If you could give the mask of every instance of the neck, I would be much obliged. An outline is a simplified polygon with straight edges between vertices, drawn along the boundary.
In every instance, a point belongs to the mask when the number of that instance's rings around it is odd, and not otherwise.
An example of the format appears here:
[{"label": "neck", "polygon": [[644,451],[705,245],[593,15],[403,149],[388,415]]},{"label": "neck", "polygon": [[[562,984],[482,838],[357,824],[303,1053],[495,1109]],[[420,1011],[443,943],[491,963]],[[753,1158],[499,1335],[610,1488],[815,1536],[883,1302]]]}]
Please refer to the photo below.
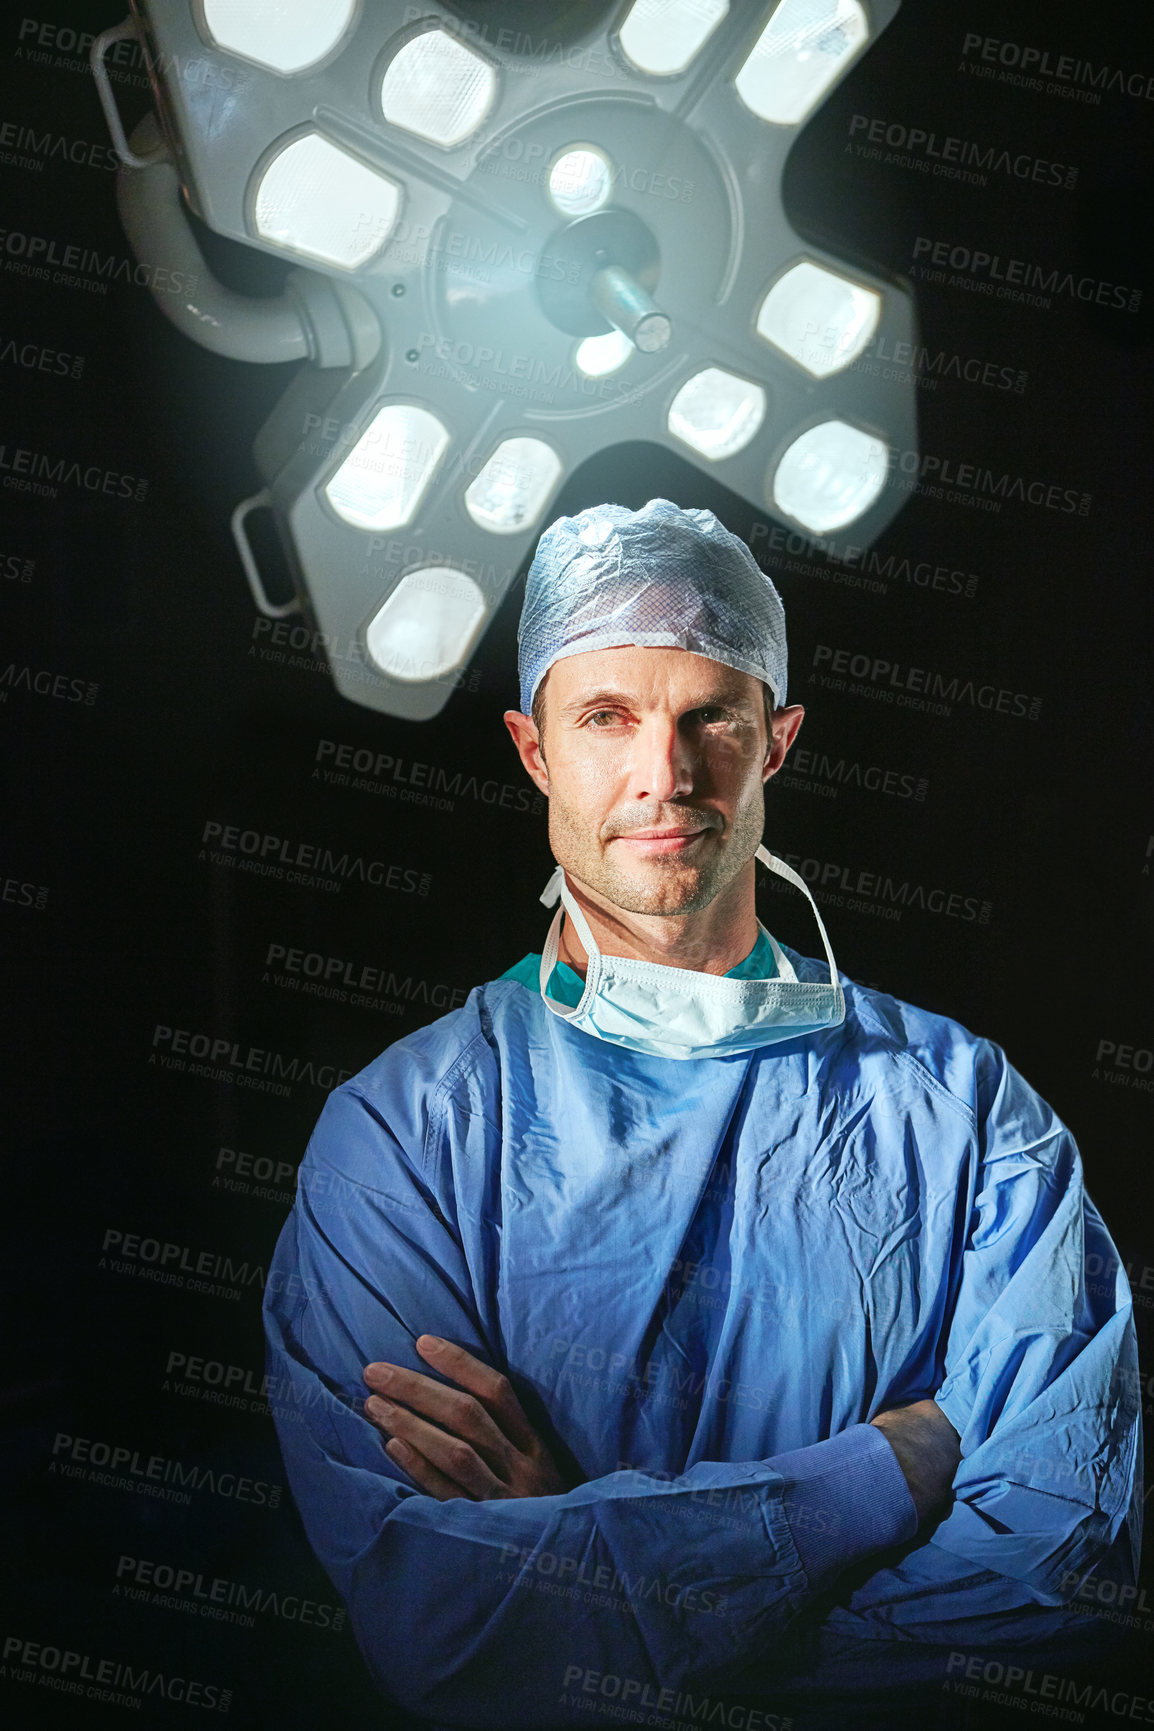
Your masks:
[{"label": "neck", "polygon": [[[723,975],[747,957],[757,941],[758,929],[754,898],[754,866],[751,860],[736,880],[719,893],[707,907],[691,913],[667,916],[634,914],[616,906],[579,881],[566,874],[567,889],[585,917],[601,954]],[[588,955],[569,917],[562,922],[558,956],[584,978],[587,968]]]}]

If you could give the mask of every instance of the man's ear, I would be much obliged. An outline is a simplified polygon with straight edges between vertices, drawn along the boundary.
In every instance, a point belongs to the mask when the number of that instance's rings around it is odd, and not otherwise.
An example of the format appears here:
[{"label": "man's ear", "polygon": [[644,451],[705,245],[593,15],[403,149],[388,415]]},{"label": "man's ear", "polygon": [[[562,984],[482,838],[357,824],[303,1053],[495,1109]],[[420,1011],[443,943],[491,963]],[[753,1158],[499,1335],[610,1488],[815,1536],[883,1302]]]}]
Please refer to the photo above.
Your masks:
[{"label": "man's ear", "polygon": [[549,791],[548,774],[538,729],[532,718],[517,711],[510,710],[504,713],[503,718],[525,770],[539,790],[548,797]]},{"label": "man's ear", "polygon": [[801,726],[805,712],[804,707],[799,704],[776,709],[773,713],[770,724],[770,733],[763,772],[763,782],[767,781],[780,770]]}]

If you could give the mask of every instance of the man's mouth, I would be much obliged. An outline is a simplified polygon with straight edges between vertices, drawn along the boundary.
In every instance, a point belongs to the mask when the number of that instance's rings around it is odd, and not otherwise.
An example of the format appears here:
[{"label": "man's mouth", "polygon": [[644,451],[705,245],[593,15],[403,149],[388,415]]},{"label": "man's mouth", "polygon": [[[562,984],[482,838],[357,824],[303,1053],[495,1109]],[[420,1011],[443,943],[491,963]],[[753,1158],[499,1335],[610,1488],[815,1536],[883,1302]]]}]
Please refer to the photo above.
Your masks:
[{"label": "man's mouth", "polygon": [[628,844],[630,848],[644,855],[670,854],[685,851],[710,832],[707,826],[650,828],[625,833],[612,839]]}]

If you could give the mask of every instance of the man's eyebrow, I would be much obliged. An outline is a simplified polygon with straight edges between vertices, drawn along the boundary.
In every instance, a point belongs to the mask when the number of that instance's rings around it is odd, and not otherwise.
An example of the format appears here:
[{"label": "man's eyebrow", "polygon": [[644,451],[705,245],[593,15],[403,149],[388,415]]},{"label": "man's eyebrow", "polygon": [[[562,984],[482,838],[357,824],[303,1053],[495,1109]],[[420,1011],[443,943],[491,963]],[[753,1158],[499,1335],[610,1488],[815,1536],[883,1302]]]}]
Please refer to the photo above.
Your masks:
[{"label": "man's eyebrow", "polygon": [[565,715],[574,714],[591,705],[614,703],[632,703],[636,701],[635,695],[619,689],[603,688],[588,692],[584,692],[561,706],[561,713]]},{"label": "man's eyebrow", "polygon": [[[583,693],[560,706],[560,714],[568,718],[590,707],[614,704],[637,706],[637,694],[622,689],[605,687]],[[685,713],[708,707],[756,707],[744,692],[723,685],[711,692],[701,694],[692,702],[685,706]]]}]

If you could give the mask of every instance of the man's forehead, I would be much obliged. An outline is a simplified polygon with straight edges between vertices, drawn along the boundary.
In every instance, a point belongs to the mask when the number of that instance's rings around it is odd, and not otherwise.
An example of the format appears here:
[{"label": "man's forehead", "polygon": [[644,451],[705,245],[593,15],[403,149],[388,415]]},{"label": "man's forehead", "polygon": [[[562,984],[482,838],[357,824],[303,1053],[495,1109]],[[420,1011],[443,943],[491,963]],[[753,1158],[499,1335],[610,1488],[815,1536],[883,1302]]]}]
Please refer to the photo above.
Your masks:
[{"label": "man's forehead", "polygon": [[710,658],[677,648],[625,645],[619,647],[582,652],[559,659],[550,670],[551,682],[557,689],[557,697],[568,708],[588,701],[593,696],[611,693],[646,701],[672,692],[682,701],[720,697],[760,702],[761,683],[757,677]]}]

